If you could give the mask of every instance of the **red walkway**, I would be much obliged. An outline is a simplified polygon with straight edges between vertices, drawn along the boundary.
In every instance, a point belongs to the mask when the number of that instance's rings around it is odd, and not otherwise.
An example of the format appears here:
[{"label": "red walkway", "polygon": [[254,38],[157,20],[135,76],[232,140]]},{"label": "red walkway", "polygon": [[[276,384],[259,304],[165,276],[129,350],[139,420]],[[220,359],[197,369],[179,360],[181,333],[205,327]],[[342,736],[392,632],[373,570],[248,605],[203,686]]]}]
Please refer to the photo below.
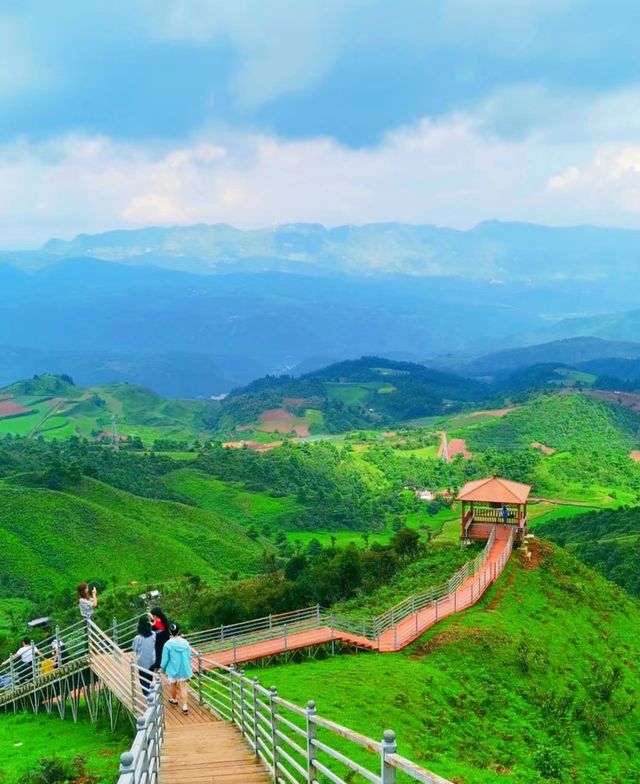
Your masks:
[{"label": "red walkway", "polygon": [[513,526],[496,526],[496,537],[484,565],[472,576],[466,579],[455,591],[398,622],[384,632],[375,640],[327,626],[326,621],[314,628],[297,631],[292,625],[281,635],[251,643],[247,642],[225,649],[204,656],[203,666],[240,664],[304,648],[340,641],[365,649],[386,652],[397,651],[407,646],[442,619],[473,605],[480,599],[486,590],[501,574],[511,554]]}]

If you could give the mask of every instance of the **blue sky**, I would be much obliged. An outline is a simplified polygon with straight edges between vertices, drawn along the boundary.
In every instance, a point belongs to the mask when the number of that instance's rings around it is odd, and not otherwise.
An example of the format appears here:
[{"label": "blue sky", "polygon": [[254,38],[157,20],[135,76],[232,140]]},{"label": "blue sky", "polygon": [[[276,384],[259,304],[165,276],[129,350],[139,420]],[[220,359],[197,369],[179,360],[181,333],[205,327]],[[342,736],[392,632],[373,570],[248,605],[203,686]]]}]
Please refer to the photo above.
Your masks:
[{"label": "blue sky", "polygon": [[626,0],[377,0],[123,0],[59,1],[1,0],[0,19],[0,246],[33,247],[49,237],[141,225],[228,222],[247,227],[304,220],[334,224],[394,220],[466,227],[488,218],[640,227],[640,49],[635,41],[640,21],[640,4]]}]

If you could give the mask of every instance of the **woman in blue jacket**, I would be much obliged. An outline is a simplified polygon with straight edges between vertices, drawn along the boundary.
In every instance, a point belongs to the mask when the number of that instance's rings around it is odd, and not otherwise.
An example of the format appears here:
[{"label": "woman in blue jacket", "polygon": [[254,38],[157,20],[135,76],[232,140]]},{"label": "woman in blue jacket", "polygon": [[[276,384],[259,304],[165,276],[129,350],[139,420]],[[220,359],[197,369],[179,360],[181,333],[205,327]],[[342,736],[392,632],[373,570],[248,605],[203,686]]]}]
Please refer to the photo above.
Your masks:
[{"label": "woman in blue jacket", "polygon": [[188,701],[187,682],[193,675],[191,664],[192,649],[189,643],[182,635],[180,626],[176,623],[170,623],[169,627],[170,637],[163,649],[160,669],[166,673],[171,688],[169,702],[170,704],[177,705],[179,696],[183,713],[188,713]]}]

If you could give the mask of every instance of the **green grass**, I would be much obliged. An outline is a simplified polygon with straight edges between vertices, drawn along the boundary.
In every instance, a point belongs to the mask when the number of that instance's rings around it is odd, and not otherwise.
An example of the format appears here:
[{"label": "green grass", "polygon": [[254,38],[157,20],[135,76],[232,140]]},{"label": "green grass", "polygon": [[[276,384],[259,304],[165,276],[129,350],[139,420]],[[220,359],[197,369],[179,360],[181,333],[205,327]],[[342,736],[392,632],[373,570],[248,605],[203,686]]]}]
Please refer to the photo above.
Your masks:
[{"label": "green grass", "polygon": [[314,698],[320,714],[378,740],[389,726],[397,732],[400,753],[455,782],[471,784],[529,784],[549,780],[540,774],[558,764],[557,783],[590,784],[595,781],[623,784],[640,781],[640,737],[636,731],[640,720],[636,696],[640,687],[640,609],[637,603],[563,552],[544,545],[537,566],[525,568],[516,554],[502,578],[475,607],[436,626],[405,651],[397,654],[344,656],[250,672],[267,685],[275,684],[281,696],[302,705]]},{"label": "green grass", "polygon": [[326,383],[328,401],[335,402],[340,402],[348,406],[356,406],[364,402],[368,397],[370,390],[361,384],[337,383]]},{"label": "green grass", "polygon": [[[103,386],[84,389],[63,383],[46,397],[36,389],[33,394],[15,394],[15,401],[32,409],[32,414],[0,420],[0,435],[41,436],[46,439],[63,439],[78,435],[90,439],[96,432],[111,431],[113,413],[117,416],[117,426],[119,435],[138,436],[149,446],[158,438],[192,441],[197,438],[211,437],[212,431],[203,424],[209,407],[207,401],[173,401],[164,399],[147,389],[133,385],[116,383]],[[56,379],[52,377],[43,378],[44,387]],[[14,387],[19,393],[23,385],[19,384]],[[32,382],[26,382],[28,388]]]},{"label": "green grass", "polygon": [[246,528],[252,525],[262,526],[267,525],[273,528],[286,528],[292,525],[300,508],[294,499],[287,497],[273,497],[261,492],[248,492],[236,483],[226,483],[208,476],[201,471],[186,469],[170,473],[165,479],[166,485],[172,490],[190,498],[201,508],[213,513],[219,514],[223,511],[225,518]]},{"label": "green grass", "polygon": [[113,784],[118,774],[119,755],[130,747],[132,739],[131,727],[127,721],[121,721],[114,734],[104,725],[93,726],[85,717],[75,724],[69,715],[65,720],[44,714],[36,715],[23,712],[17,714],[7,713],[0,716],[0,784],[14,784],[19,776],[34,768],[39,759],[57,757],[66,761],[78,756],[86,758],[88,771],[99,778],[99,784]]},{"label": "green grass", "polygon": [[13,595],[52,596],[81,581],[95,580],[112,586],[134,581],[144,582],[169,580],[187,573],[196,574],[213,583],[234,570],[244,574],[255,573],[264,548],[248,537],[243,527],[223,509],[211,511],[172,502],[141,498],[87,478],[71,493],[4,485],[0,485],[0,590]]}]

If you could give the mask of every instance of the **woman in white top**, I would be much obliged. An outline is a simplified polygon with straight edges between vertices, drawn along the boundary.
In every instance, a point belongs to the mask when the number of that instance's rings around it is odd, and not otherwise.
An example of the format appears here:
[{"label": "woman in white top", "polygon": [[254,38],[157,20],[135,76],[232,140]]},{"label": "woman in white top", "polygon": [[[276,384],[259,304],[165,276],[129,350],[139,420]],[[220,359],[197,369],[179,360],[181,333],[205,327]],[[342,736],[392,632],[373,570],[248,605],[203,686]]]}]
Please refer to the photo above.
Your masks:
[{"label": "woman in white top", "polygon": [[95,585],[90,592],[88,583],[80,583],[77,588],[77,597],[80,613],[83,618],[87,620],[91,620],[97,605],[97,591]]}]

